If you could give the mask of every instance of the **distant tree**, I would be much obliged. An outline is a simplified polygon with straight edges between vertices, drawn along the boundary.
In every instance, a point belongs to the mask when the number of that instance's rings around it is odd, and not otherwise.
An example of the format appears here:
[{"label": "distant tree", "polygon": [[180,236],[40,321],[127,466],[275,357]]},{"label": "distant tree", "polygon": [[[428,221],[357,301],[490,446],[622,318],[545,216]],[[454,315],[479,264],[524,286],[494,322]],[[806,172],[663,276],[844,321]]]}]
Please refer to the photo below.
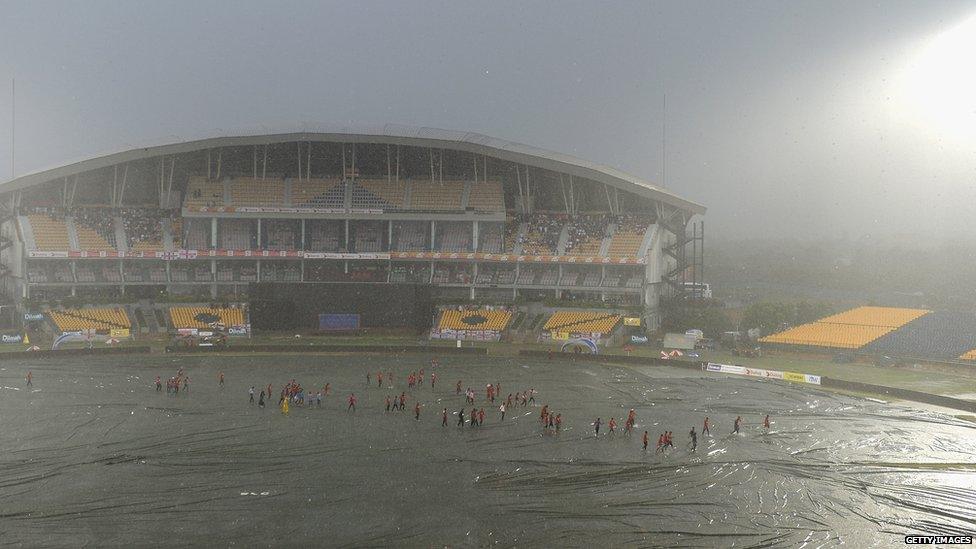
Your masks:
[{"label": "distant tree", "polygon": [[821,302],[812,303],[804,301],[794,303],[776,302],[760,302],[749,305],[744,312],[741,327],[745,329],[759,328],[763,335],[767,335],[788,327],[811,322],[829,315],[833,313],[833,309],[829,304]]},{"label": "distant tree", "polygon": [[716,339],[720,338],[722,333],[732,329],[732,323],[726,311],[718,302],[673,302],[664,306],[664,318],[662,322],[662,328],[669,332],[684,332],[690,329],[700,329],[707,337]]}]

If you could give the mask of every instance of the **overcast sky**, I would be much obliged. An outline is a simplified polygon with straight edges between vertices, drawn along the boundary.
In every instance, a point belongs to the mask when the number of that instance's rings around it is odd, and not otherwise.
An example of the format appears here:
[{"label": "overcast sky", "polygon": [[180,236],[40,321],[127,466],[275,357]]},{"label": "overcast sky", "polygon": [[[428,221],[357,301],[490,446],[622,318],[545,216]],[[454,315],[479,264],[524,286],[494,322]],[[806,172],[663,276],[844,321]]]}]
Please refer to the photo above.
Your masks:
[{"label": "overcast sky", "polygon": [[[12,2],[0,2],[0,180],[10,176],[10,79],[16,78],[17,175],[144,143],[192,138],[241,127],[323,125],[372,126],[393,123],[473,131],[563,152],[623,169],[706,205],[710,234],[819,236],[976,233],[976,106],[966,82],[944,87],[968,91],[963,101],[918,88],[919,74],[931,75],[931,43],[976,15],[974,2],[711,2],[707,3],[351,2]],[[973,75],[974,40],[966,38],[936,52],[937,59],[964,60],[958,72]],[[666,177],[662,172],[662,102],[667,95]]]}]

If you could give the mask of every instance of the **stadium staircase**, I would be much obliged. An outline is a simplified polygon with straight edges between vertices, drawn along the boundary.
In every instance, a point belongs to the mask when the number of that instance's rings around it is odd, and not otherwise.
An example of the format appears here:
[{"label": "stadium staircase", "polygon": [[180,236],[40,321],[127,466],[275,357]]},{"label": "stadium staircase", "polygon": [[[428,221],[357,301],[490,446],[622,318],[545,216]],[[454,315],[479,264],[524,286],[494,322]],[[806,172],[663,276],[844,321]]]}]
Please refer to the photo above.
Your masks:
[{"label": "stadium staircase", "polygon": [[80,250],[80,243],[77,232],[76,226],[73,217],[66,217],[65,220],[65,224],[67,228],[69,241],[69,246],[71,250]]},{"label": "stadium staircase", "polygon": [[26,247],[29,250],[37,250],[37,245],[32,224],[27,216],[17,216],[18,221],[20,228],[20,234],[21,234]]},{"label": "stadium staircase", "polygon": [[141,315],[142,320],[141,324],[145,330],[151,333],[161,333],[166,331],[165,325],[160,326],[159,319],[156,314],[156,310],[152,306],[147,303],[140,303],[134,307],[137,314]]},{"label": "stadium staircase", "polygon": [[526,233],[528,229],[528,222],[523,222],[519,224],[519,227],[516,234],[515,244],[512,251],[515,256],[522,255],[522,246],[520,242]]},{"label": "stadium staircase", "polygon": [[294,179],[289,177],[285,180],[283,190],[283,204],[287,207],[293,206],[292,199],[292,186]]},{"label": "stadium staircase", "polygon": [[566,253],[566,249],[568,245],[569,239],[568,234],[569,230],[568,223],[562,227],[557,245],[556,252],[557,255],[563,255]]},{"label": "stadium staircase", "polygon": [[614,223],[611,223],[601,243],[598,254],[601,257],[606,257],[608,253],[614,233],[616,232],[618,226]]},{"label": "stadium staircase", "polygon": [[411,203],[412,197],[412,183],[409,181],[407,181],[404,187],[404,198],[403,200],[404,208],[408,208]]},{"label": "stadium staircase", "polygon": [[124,229],[125,224],[121,217],[116,216],[112,218],[116,241],[116,248],[121,252],[128,252],[128,241]]},{"label": "stadium staircase", "polygon": [[647,257],[649,249],[651,248],[652,242],[654,242],[659,234],[658,229],[656,224],[651,224],[646,230],[643,239],[639,248],[638,257]]},{"label": "stadium staircase", "polygon": [[[0,205],[0,227],[8,223],[13,223],[16,233],[16,227],[17,217],[14,211],[10,209],[6,204]],[[5,304],[7,301],[4,290],[7,286],[4,279],[11,274],[12,270],[6,263],[0,263],[0,291],[0,296]],[[0,255],[5,250],[11,247],[14,243],[12,239],[0,233]]]},{"label": "stadium staircase", "polygon": [[163,219],[161,224],[162,230],[162,237],[163,249],[166,251],[172,251],[177,249],[181,246],[176,245],[176,240],[173,233],[173,226],[171,220],[167,219]]}]

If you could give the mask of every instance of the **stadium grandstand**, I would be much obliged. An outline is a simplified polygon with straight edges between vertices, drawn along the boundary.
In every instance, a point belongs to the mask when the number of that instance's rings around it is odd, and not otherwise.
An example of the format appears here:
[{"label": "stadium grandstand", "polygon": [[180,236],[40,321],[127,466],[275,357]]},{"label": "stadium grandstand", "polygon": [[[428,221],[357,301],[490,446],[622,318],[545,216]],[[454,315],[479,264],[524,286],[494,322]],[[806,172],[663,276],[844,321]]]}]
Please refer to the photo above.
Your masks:
[{"label": "stadium grandstand", "polygon": [[920,359],[945,360],[976,360],[976,313],[935,311],[920,309],[864,306],[856,308],[760,338],[761,343],[788,348],[798,348],[836,350],[851,350],[865,354]]},{"label": "stadium grandstand", "polygon": [[[683,249],[691,240],[687,226],[706,209],[641,179],[591,162],[477,134],[432,129],[389,126],[369,131],[332,131],[222,136],[129,150],[23,176],[1,183],[4,234],[17,236],[0,253],[5,293],[14,301],[52,301],[98,293],[101,303],[155,297],[164,293],[188,302],[247,302],[250,283],[360,284],[429,284],[434,299],[505,303],[520,301],[600,302],[640,309],[651,329],[659,324],[662,298],[681,295],[689,261]],[[194,324],[180,314],[180,325]]]}]

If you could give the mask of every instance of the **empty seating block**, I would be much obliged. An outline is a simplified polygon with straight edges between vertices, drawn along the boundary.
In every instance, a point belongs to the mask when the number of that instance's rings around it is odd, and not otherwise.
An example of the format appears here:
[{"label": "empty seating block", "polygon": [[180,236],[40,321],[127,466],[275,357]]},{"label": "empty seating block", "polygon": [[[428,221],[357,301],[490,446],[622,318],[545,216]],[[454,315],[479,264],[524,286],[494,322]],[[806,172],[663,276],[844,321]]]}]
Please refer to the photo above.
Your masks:
[{"label": "empty seating block", "polygon": [[612,313],[585,311],[558,311],[553,313],[543,326],[544,330],[564,332],[608,334],[614,330],[621,319],[621,315]]},{"label": "empty seating block", "polygon": [[228,183],[230,195],[230,205],[236,207],[279,207],[284,205],[284,194],[285,182],[280,179],[269,179],[237,178]]},{"label": "empty seating block", "polygon": [[612,237],[608,252],[608,257],[635,257],[639,255],[639,251],[644,237],[644,233],[631,232],[627,231],[622,232],[618,231]]},{"label": "empty seating block", "polygon": [[46,214],[29,214],[27,217],[30,223],[32,229],[37,250],[52,251],[67,251],[70,247],[70,243],[67,226],[64,220],[56,219]]},{"label": "empty seating block", "polygon": [[976,314],[969,312],[937,312],[926,314],[898,328],[869,344],[866,349],[870,351],[891,356],[944,359],[949,360],[962,356],[972,349],[976,349]]},{"label": "empty seating block", "polygon": [[902,326],[930,312],[928,310],[900,308],[865,306],[855,308],[845,312],[823,318],[817,321],[821,323],[846,324],[873,326],[884,326],[894,328]]},{"label": "empty seating block", "polygon": [[642,243],[649,224],[649,220],[645,218],[631,215],[625,215],[620,219],[616,230],[612,237],[608,250],[607,255],[611,257],[635,257],[639,255],[640,249]]},{"label": "empty seating block", "polygon": [[415,210],[462,210],[461,204],[464,186],[462,182],[416,182],[412,182],[410,209]]},{"label": "empty seating block", "polygon": [[215,181],[209,181],[204,177],[197,176],[189,179],[184,202],[184,207],[191,209],[197,209],[205,207],[220,207],[225,206],[224,187],[223,183]]},{"label": "empty seating block", "polygon": [[872,307],[860,307],[838,314],[829,316],[812,323],[801,325],[760,339],[759,342],[848,349],[858,349],[929,312],[925,310],[900,308]]},{"label": "empty seating block", "polygon": [[186,307],[171,307],[169,311],[171,322],[174,328],[189,328],[206,329],[216,322],[229,326],[244,325],[245,321],[242,309],[230,308]]},{"label": "empty seating block", "polygon": [[406,186],[405,182],[400,182],[381,180],[357,180],[353,183],[352,202],[352,208],[358,208],[392,210],[402,209],[404,201]]},{"label": "empty seating block", "polygon": [[446,310],[441,313],[438,329],[465,330],[483,330],[500,331],[506,328],[512,317],[511,312],[502,310],[470,310],[466,311]]},{"label": "empty seating block", "polygon": [[131,323],[125,310],[120,308],[94,308],[90,309],[67,309],[59,311],[49,311],[48,315],[62,332],[92,329],[101,332],[106,332],[112,329],[131,329]]},{"label": "empty seating block", "polygon": [[294,207],[305,208],[340,209],[344,208],[345,194],[345,185],[338,180],[312,179],[299,181],[292,180],[291,191],[291,202]]},{"label": "empty seating block", "polygon": [[467,206],[477,211],[488,212],[505,212],[504,194],[501,182],[495,181],[488,181],[486,182],[475,182],[471,184],[469,194]]}]

